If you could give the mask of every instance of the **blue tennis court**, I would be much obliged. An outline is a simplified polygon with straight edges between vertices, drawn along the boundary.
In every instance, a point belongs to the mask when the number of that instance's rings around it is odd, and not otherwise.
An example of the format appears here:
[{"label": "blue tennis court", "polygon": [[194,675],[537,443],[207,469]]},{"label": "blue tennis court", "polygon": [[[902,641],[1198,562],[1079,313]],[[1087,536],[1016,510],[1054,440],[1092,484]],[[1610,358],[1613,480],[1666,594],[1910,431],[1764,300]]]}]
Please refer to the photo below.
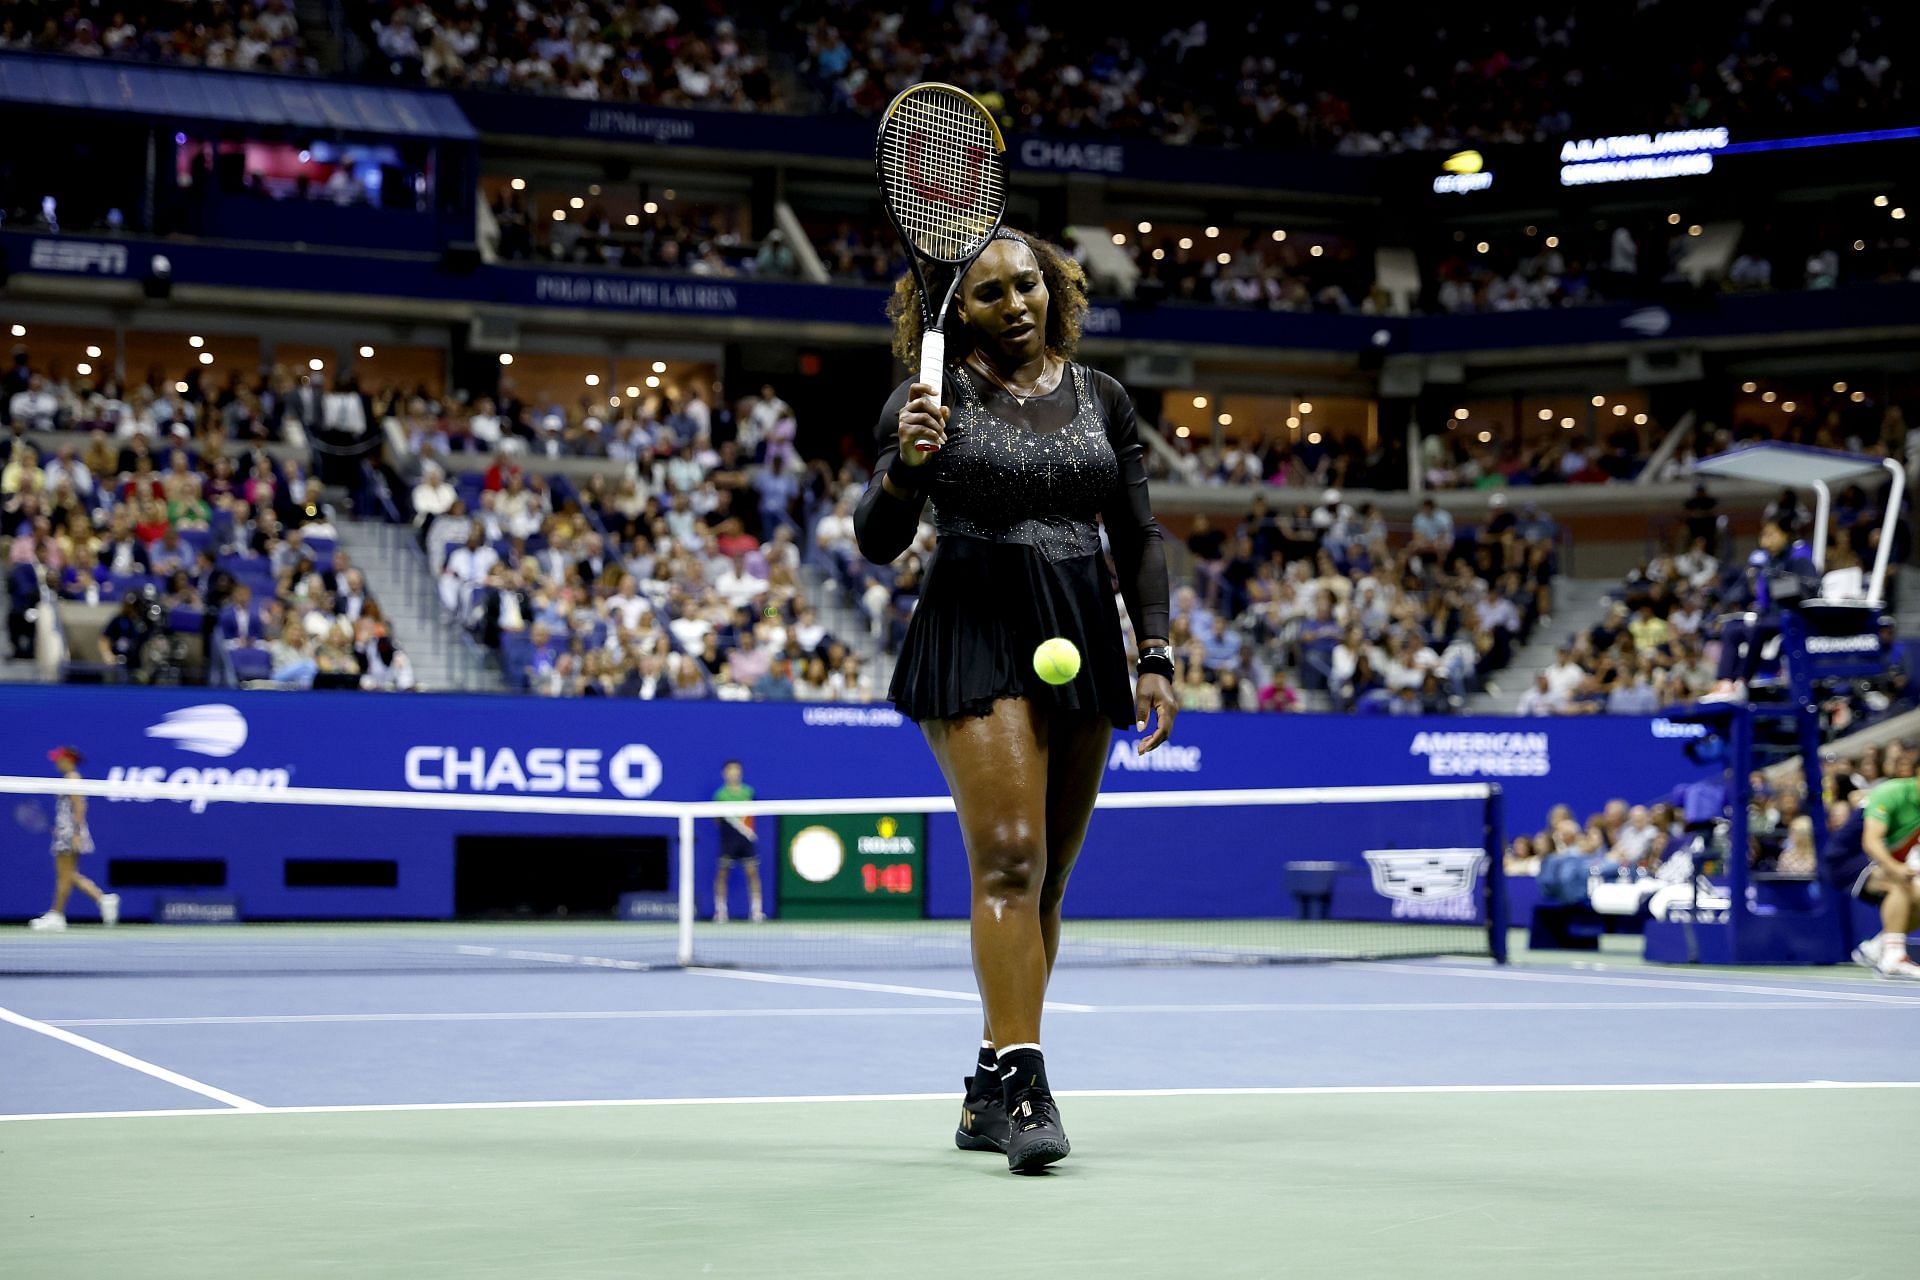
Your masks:
[{"label": "blue tennis court", "polygon": [[[1063,1274],[1198,1274],[1610,1274],[1628,1264],[1553,1233],[1610,1203],[1636,1225],[1632,1269],[1643,1274],[1835,1275],[1866,1269],[1884,1216],[1852,1182],[1880,1132],[1920,1106],[1920,993],[1836,971],[1669,972],[1618,956],[1578,965],[1533,960],[1062,969],[1045,1032],[1076,1154],[1039,1188],[1008,1178],[1001,1159],[955,1151],[950,1135],[980,1013],[968,971],[604,970],[567,962],[581,935],[533,928],[514,935],[527,969],[325,972],[317,964],[364,934],[282,930],[308,971],[17,976],[0,985],[3,1128],[14,1220],[0,1251],[30,1274],[187,1274],[212,1235],[227,1265],[270,1273],[537,1274],[541,1250],[576,1248],[588,1274],[951,1275],[978,1269],[986,1214],[1044,1206],[1050,1233],[1107,1244],[1048,1262]],[[110,1206],[111,1235],[75,1230]],[[153,948],[133,930],[93,944]],[[234,1216],[215,1225],[203,1210],[216,1195]],[[1763,1224],[1775,1214],[1799,1224],[1778,1240]]]}]

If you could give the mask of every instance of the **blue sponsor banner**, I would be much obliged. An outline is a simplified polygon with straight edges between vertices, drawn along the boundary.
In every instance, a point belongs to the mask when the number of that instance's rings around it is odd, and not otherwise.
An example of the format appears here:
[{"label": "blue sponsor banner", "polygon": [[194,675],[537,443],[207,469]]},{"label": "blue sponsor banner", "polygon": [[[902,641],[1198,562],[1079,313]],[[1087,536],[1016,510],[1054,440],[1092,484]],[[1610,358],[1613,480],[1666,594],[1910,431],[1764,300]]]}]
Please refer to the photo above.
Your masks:
[{"label": "blue sponsor banner", "polygon": [[[0,774],[50,776],[47,749],[68,742],[85,754],[84,776],[210,787],[251,786],[547,796],[551,798],[710,800],[726,760],[738,757],[761,798],[849,798],[848,812],[869,812],[855,797],[945,795],[944,783],[917,728],[887,707],[541,700],[440,695],[419,697],[16,686],[0,689],[0,719],[16,728],[0,742]],[[1534,830],[1557,802],[1584,816],[1614,797],[1649,801],[1706,772],[1687,758],[1689,727],[1629,717],[1562,720],[1356,718],[1187,713],[1169,745],[1140,758],[1129,735],[1115,737],[1106,761],[1105,790],[1140,791],[1494,781],[1505,789],[1508,830]],[[1073,915],[1191,918],[1300,913],[1300,877],[1289,866],[1331,859],[1344,867],[1332,890],[1334,914],[1359,918],[1465,919],[1442,883],[1466,871],[1447,851],[1479,847],[1483,814],[1475,802],[1426,802],[1368,806],[1143,810],[1097,813],[1074,877]],[[223,860],[226,882],[204,887],[237,900],[244,918],[441,918],[452,914],[454,843],[459,835],[674,835],[674,821],[220,804],[92,801],[96,875],[115,858]],[[44,910],[51,882],[49,798],[13,797],[0,832],[0,917],[21,919]],[[928,821],[927,902],[930,916],[965,916],[969,902],[963,847],[955,818],[934,814]],[[399,870],[392,888],[290,887],[285,862],[315,858],[393,859]],[[700,823],[697,883],[703,913],[719,843],[711,822]],[[157,903],[156,889],[124,888],[128,918],[147,918]]]},{"label": "blue sponsor banner", "polygon": [[[175,284],[414,299],[433,298],[531,310],[558,308],[782,322],[802,321],[883,330],[887,290],[878,287],[493,265],[466,272],[444,270],[437,257],[396,255],[371,258],[346,250],[220,246],[132,237],[63,237],[0,232],[10,270],[76,277],[144,279],[157,255],[165,257]],[[1152,307],[1100,301],[1090,309],[1084,331],[1091,338],[1186,345],[1377,353],[1458,351],[1727,337],[1869,327],[1913,327],[1920,316],[1920,284],[1887,284],[1839,290],[1727,297],[1684,308],[1608,306],[1480,315],[1403,318],[1289,313],[1167,303]]]}]

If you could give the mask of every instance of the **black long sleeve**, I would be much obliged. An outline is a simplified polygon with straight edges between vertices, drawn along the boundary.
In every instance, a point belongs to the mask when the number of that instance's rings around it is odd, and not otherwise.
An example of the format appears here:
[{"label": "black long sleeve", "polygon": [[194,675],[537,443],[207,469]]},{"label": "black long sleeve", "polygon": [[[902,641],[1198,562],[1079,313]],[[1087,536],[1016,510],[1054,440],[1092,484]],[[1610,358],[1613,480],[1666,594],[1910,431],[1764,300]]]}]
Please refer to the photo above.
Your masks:
[{"label": "black long sleeve", "polygon": [[1096,373],[1093,377],[1105,410],[1109,440],[1119,464],[1119,482],[1101,510],[1124,600],[1138,640],[1169,637],[1170,604],[1169,577],[1161,530],[1151,508],[1146,465],[1134,406],[1126,390],[1112,377]]},{"label": "black long sleeve", "polygon": [[[924,493],[904,500],[885,491],[882,480],[898,452],[898,416],[908,400],[909,383],[902,383],[887,400],[874,430],[878,456],[867,488],[858,501],[853,516],[857,544],[866,560],[878,564],[891,564],[912,544],[926,500]],[[937,464],[937,457],[922,466],[929,468]]]}]

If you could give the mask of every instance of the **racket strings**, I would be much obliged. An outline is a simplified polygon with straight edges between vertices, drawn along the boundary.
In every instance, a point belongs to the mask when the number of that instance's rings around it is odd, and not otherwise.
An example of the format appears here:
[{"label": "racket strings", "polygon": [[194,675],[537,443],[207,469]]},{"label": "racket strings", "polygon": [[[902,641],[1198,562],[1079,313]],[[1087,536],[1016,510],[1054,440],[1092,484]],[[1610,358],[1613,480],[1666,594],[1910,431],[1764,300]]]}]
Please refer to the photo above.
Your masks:
[{"label": "racket strings", "polygon": [[969,255],[993,229],[1004,199],[1004,168],[990,123],[972,103],[944,93],[917,94],[900,103],[882,138],[882,172],[887,198],[909,242],[921,255],[953,262]]}]

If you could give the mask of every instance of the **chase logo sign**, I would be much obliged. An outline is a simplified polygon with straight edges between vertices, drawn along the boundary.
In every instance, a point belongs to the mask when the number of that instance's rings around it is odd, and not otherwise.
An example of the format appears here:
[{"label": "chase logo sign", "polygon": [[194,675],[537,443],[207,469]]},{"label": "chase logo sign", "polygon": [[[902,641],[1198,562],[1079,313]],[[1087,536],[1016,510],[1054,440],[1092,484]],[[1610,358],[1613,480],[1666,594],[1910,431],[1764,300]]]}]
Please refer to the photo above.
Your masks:
[{"label": "chase logo sign", "polygon": [[1392,901],[1393,918],[1471,921],[1477,917],[1477,904],[1474,892],[1479,875],[1486,867],[1488,856],[1484,850],[1469,848],[1365,851],[1374,890]]},{"label": "chase logo sign", "polygon": [[1021,163],[1029,169],[1118,174],[1125,171],[1124,147],[1118,144],[1101,144],[1057,141],[1039,138],[1029,138],[1021,143],[1019,154]]},{"label": "chase logo sign", "polygon": [[521,752],[508,747],[492,750],[483,747],[417,746],[406,752],[404,767],[405,786],[416,791],[442,791],[597,794],[607,786],[628,800],[646,798],[659,787],[664,769],[658,754],[644,744],[630,743],[609,754],[594,748],[533,747]]}]

